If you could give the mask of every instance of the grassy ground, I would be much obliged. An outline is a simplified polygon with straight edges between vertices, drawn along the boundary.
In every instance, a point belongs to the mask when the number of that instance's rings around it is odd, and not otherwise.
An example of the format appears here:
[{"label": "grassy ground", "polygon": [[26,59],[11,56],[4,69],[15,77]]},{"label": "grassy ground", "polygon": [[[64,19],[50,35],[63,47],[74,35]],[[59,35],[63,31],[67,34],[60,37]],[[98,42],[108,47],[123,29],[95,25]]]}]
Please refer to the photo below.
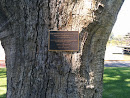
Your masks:
[{"label": "grassy ground", "polygon": [[[105,67],[104,74],[104,85],[103,94],[103,98],[130,98],[130,66],[129,68],[127,67],[107,67],[106,69]],[[0,68],[0,98],[6,98],[6,69],[4,68]]]},{"label": "grassy ground", "polygon": [[7,84],[6,79],[6,68],[0,68],[0,98],[6,98],[6,88]]},{"label": "grassy ground", "polygon": [[114,67],[107,67],[106,69],[105,67],[104,74],[104,85],[103,98],[130,98],[130,67],[119,67],[121,68],[117,67],[113,68]]}]

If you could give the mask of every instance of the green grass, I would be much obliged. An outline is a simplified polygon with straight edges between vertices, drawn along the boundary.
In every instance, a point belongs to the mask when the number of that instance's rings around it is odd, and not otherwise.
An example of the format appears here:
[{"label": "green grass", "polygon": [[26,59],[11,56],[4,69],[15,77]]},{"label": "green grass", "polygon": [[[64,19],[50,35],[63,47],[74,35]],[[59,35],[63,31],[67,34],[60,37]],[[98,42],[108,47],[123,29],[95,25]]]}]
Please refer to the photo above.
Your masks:
[{"label": "green grass", "polygon": [[[130,66],[129,68],[127,67],[106,67],[104,71],[104,81],[103,79],[104,85],[103,94],[103,98],[130,98]],[[4,68],[0,68],[0,98],[6,98],[6,69]]]},{"label": "green grass", "polygon": [[104,74],[104,83],[103,87],[104,85],[103,94],[103,98],[130,98],[130,67],[119,67],[121,68],[117,67],[112,68],[114,67],[107,67],[106,69],[105,67]]},{"label": "green grass", "polygon": [[7,82],[6,73],[6,68],[0,68],[0,98],[6,98],[6,93],[7,83],[6,80]]}]

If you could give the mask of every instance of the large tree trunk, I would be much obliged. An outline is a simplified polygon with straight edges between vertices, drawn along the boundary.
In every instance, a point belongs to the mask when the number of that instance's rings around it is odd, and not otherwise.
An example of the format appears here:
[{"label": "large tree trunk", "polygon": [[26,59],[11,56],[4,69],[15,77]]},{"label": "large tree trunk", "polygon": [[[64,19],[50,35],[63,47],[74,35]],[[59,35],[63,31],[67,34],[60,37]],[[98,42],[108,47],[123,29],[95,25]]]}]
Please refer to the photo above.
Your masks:
[{"label": "large tree trunk", "polygon": [[[124,0],[0,0],[0,27],[0,37],[3,46],[5,50],[6,57],[7,75],[7,98],[101,98],[102,96],[103,73],[104,67],[104,60],[105,46],[112,28],[116,20],[117,15],[120,8]],[[79,31],[80,35],[80,50],[77,52],[54,52],[48,51],[48,30],[60,30]]]}]

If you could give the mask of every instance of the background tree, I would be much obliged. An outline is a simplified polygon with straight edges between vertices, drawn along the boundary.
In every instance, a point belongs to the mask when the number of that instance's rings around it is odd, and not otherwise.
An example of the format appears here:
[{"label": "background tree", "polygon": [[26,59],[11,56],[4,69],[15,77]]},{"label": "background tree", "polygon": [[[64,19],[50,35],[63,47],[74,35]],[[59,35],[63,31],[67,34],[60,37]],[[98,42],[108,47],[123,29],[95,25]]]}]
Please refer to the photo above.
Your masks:
[{"label": "background tree", "polygon": [[128,34],[124,35],[124,38],[123,36],[125,43],[126,41],[126,45],[130,46],[130,33],[126,33]]},{"label": "background tree", "polygon": [[[0,0],[0,22],[1,28],[0,37],[3,46],[5,50],[6,57],[7,75],[7,98],[102,98],[102,84],[103,80],[104,60],[105,46],[112,28],[116,20],[117,15],[124,0]],[[70,30],[79,31],[80,35],[80,50],[77,52],[48,52],[48,30]]]},{"label": "background tree", "polygon": [[114,33],[112,31],[109,37],[109,39],[110,41],[114,39]]}]

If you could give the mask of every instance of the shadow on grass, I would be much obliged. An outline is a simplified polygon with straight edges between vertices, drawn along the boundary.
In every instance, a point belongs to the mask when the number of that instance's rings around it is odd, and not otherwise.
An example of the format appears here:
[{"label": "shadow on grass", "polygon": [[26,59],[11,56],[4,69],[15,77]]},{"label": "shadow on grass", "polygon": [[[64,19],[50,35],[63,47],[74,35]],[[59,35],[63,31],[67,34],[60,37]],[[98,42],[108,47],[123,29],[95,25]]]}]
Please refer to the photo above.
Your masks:
[{"label": "shadow on grass", "polygon": [[0,68],[0,78],[5,78],[6,76],[6,68]]},{"label": "shadow on grass", "polygon": [[6,75],[6,68],[0,68],[0,76],[5,75]]},{"label": "shadow on grass", "polygon": [[6,98],[6,94],[2,94],[4,95],[0,95],[0,98]]},{"label": "shadow on grass", "polygon": [[112,68],[108,67],[110,68],[105,68],[104,73],[104,80],[103,78],[104,85],[103,94],[103,98],[130,98],[130,67],[124,67],[126,68],[122,67],[118,68],[116,67],[114,68],[110,67]]},{"label": "shadow on grass", "polygon": [[8,85],[0,85],[0,87],[6,87]]}]

